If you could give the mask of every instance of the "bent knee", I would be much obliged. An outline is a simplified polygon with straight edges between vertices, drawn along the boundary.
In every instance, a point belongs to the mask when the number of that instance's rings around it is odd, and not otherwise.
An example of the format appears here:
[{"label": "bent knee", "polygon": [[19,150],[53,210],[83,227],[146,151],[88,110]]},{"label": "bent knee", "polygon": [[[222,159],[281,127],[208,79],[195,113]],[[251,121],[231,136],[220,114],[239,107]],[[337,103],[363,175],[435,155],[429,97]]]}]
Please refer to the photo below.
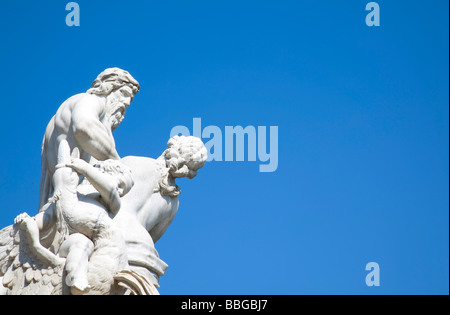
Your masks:
[{"label": "bent knee", "polygon": [[59,252],[59,256],[65,258],[69,253],[70,252],[74,250],[81,250],[89,252],[92,252],[94,248],[94,245],[92,241],[84,235],[79,233],[71,234],[68,238],[62,245]]}]

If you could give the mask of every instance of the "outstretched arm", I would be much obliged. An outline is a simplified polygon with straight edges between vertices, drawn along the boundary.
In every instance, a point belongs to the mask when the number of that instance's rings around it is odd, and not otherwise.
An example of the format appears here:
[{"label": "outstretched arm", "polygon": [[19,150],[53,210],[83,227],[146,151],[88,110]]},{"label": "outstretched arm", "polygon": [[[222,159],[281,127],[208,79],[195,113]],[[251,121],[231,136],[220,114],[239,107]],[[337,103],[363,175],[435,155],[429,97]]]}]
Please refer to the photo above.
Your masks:
[{"label": "outstretched arm", "polygon": [[85,176],[94,187],[98,191],[108,207],[109,211],[113,214],[116,215],[120,209],[121,203],[119,192],[119,186],[117,180],[111,175],[102,172],[98,169],[84,161],[80,159],[72,159],[71,163],[66,165],[74,170],[81,175]]},{"label": "outstretched arm", "polygon": [[80,103],[75,106],[72,112],[72,122],[73,134],[81,149],[89,154],[98,160],[103,161],[109,159],[120,159],[120,158],[115,148],[114,138],[112,136],[112,131],[107,129],[100,120],[100,118],[103,114],[102,106],[97,99],[92,96],[86,96]]},{"label": "outstretched arm", "polygon": [[[56,216],[54,203],[47,203],[43,208],[41,212],[39,213],[33,218],[36,222],[37,228],[40,233],[44,233],[54,226],[56,222],[57,218]],[[31,217],[26,213],[22,213],[15,218],[14,223],[18,224]]]}]

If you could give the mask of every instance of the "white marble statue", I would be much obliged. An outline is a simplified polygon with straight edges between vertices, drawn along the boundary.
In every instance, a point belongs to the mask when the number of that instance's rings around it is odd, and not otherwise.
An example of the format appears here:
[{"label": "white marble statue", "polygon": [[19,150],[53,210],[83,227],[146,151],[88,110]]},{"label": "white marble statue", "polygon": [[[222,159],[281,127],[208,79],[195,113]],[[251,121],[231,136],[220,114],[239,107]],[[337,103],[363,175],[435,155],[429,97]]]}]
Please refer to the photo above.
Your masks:
[{"label": "white marble statue", "polygon": [[57,163],[57,151],[61,141],[66,140],[72,151],[76,146],[80,151],[81,158],[91,164],[95,164],[95,160],[119,159],[119,155],[116,150],[115,143],[112,133],[124,119],[125,112],[140,88],[139,83],[126,71],[116,68],[111,68],[102,72],[93,83],[91,88],[87,92],[73,96],[64,102],[47,126],[42,146],[41,159],[41,181],[39,205],[40,210],[53,195],[52,177]]},{"label": "white marble statue", "polygon": [[[167,266],[159,257],[154,245],[166,231],[178,211],[180,190],[174,179],[186,177],[193,178],[206,161],[207,151],[201,140],[193,137],[175,137],[169,140],[168,147],[158,159],[131,156],[120,159],[115,149],[112,132],[122,121],[126,108],[140,86],[126,71],[115,68],[104,71],[93,84],[93,88],[86,94],[77,95],[65,102],[47,127],[42,152],[42,168],[40,207],[37,216],[31,217],[25,213],[18,216],[14,224],[0,231],[0,294],[41,294],[64,295],[100,294],[105,295],[138,294],[158,294],[159,277],[165,274]],[[83,111],[90,106],[95,110]]]}]

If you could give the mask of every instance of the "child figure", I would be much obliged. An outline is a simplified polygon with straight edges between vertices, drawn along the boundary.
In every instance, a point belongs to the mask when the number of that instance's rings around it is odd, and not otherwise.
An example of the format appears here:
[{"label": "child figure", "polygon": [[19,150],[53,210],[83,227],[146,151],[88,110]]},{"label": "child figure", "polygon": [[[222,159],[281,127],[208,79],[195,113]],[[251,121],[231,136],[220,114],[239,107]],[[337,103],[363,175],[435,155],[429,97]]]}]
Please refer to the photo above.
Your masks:
[{"label": "child figure", "polygon": [[62,212],[64,221],[67,225],[69,236],[62,245],[59,255],[66,258],[67,283],[72,289],[72,294],[86,294],[90,289],[88,282],[88,263],[94,248],[107,248],[108,253],[102,257],[97,255],[97,259],[104,259],[100,264],[107,269],[107,265],[114,270],[118,271],[125,268],[127,264],[125,245],[121,232],[116,228],[112,219],[119,211],[122,197],[129,192],[133,185],[133,180],[129,169],[116,160],[99,161],[94,167],[83,160],[76,158],[66,165],[85,177],[85,181],[77,187],[78,203],[71,209],[66,209]]},{"label": "child figure", "polygon": [[[98,270],[90,272],[90,276],[99,277],[101,281],[93,281],[97,283],[104,283],[112,280],[112,274],[128,267],[124,240],[121,233],[116,227],[112,219],[118,212],[121,206],[121,197],[128,193],[134,184],[130,170],[118,161],[114,160],[108,160],[92,165],[77,157],[70,157],[70,149],[67,142],[63,141],[59,147],[58,162],[53,178],[55,190],[54,202],[47,204],[35,218],[37,226],[36,233],[47,231],[57,223],[60,236],[59,257],[66,258],[65,267],[67,273],[66,283],[71,289],[71,294],[78,295],[88,293],[91,288],[88,280],[89,262],[92,254],[96,248],[95,260]],[[26,213],[16,218],[16,224],[30,217]],[[85,177],[84,181],[79,186],[79,174]],[[102,289],[96,288],[96,292]]]}]

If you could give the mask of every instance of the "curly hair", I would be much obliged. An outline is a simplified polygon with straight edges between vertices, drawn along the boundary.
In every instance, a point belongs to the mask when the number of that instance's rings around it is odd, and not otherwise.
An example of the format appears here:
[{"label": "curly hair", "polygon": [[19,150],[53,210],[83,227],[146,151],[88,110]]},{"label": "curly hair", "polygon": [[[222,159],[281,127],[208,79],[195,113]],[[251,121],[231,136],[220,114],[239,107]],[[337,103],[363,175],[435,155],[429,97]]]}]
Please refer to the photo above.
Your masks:
[{"label": "curly hair", "polygon": [[95,167],[99,168],[101,172],[111,175],[118,179],[119,187],[121,190],[121,194],[120,192],[121,197],[125,195],[130,191],[134,184],[131,171],[127,166],[116,160],[109,159],[104,161],[98,161],[95,165]]},{"label": "curly hair", "polygon": [[175,136],[168,141],[168,148],[163,154],[165,161],[161,171],[161,177],[159,183],[159,188],[155,191],[160,191],[163,196],[169,196],[173,198],[177,197],[181,192],[180,188],[175,183],[174,178],[180,178],[187,177],[190,179],[194,178],[197,174],[198,170],[203,167],[207,159],[207,150],[203,143],[200,139],[195,137]]},{"label": "curly hair", "polygon": [[139,83],[132,77],[130,73],[124,70],[117,68],[109,68],[100,73],[96,79],[92,84],[91,88],[87,92],[88,94],[105,95],[109,95],[113,91],[122,87],[127,86],[132,89],[133,95],[136,95],[140,89]]}]

